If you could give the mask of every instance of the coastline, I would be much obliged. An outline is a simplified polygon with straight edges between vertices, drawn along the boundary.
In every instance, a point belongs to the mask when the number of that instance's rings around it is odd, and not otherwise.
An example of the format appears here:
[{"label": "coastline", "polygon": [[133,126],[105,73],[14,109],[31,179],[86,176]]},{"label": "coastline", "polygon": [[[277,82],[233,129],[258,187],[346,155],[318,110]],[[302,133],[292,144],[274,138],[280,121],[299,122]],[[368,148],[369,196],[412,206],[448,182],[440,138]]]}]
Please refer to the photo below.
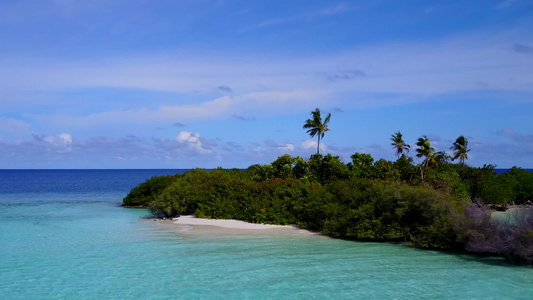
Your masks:
[{"label": "coastline", "polygon": [[231,219],[213,219],[197,218],[192,215],[184,215],[171,220],[172,224],[176,225],[184,232],[197,232],[223,234],[246,234],[259,235],[264,234],[268,235],[273,234],[297,234],[320,235],[322,234],[297,227],[296,225],[279,225],[263,224],[249,223],[244,221]]}]

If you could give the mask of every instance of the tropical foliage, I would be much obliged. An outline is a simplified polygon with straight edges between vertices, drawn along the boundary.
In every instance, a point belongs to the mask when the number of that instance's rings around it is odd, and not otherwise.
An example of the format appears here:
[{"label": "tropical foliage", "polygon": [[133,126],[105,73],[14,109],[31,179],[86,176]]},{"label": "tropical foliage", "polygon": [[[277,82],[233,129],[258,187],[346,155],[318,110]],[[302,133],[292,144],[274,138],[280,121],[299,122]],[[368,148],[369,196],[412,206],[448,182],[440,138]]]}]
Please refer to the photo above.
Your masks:
[{"label": "tropical foliage", "polygon": [[431,144],[428,138],[424,135],[425,136],[420,137],[415,145],[419,148],[416,149],[417,154],[415,155],[420,158],[424,157],[424,166],[429,166],[430,162],[434,162],[434,155],[433,155],[435,150],[431,145]]},{"label": "tropical foliage", "polygon": [[[489,206],[504,208],[507,203],[523,204],[533,199],[533,173],[516,167],[504,174],[495,173],[493,166],[478,168],[453,164],[445,161],[427,169],[425,183],[417,176],[418,168],[411,159],[403,155],[394,163],[383,159],[376,161],[368,154],[355,153],[350,163],[344,164],[338,156],[315,154],[308,160],[284,154],[270,164],[252,166],[244,170],[211,170],[195,169],[175,176],[155,177],[133,189],[124,200],[124,205],[148,207],[155,217],[174,217],[184,214],[192,214],[198,217],[220,219],[237,219],[255,223],[284,224],[295,224],[302,228],[319,231],[328,236],[348,239],[376,241],[400,241],[416,247],[454,251],[466,251],[487,255],[502,255],[511,261],[532,263],[533,243],[533,217],[526,215],[520,217],[516,223],[501,223],[505,220],[487,220],[487,214],[479,211],[489,211]],[[495,230],[502,239],[492,238],[489,234]]]},{"label": "tropical foliage", "polygon": [[318,136],[317,150],[317,154],[321,153],[320,152],[320,139],[324,138],[325,132],[329,131],[327,125],[330,120],[331,116],[330,112],[327,116],[322,123],[321,112],[317,107],[311,114],[312,118],[306,120],[303,126],[304,129],[308,129],[307,133],[312,137]]},{"label": "tropical foliage", "polygon": [[392,143],[391,144],[396,151],[396,154],[398,158],[399,159],[404,152],[409,152],[410,147],[403,139],[402,135],[399,131],[392,135],[391,139]]},{"label": "tropical foliage", "polygon": [[461,163],[461,164],[465,165],[465,160],[468,159],[468,152],[470,152],[470,149],[468,149],[468,142],[467,138],[461,135],[461,136],[457,138],[453,145],[450,149],[455,151],[454,152],[453,160],[459,159]]},{"label": "tropical foliage", "polygon": [[[391,140],[398,159],[394,162],[381,159],[376,162],[370,154],[354,153],[349,163],[343,163],[338,156],[319,154],[320,140],[324,137],[331,114],[323,122],[318,107],[304,125],[311,137],[318,136],[317,152],[307,160],[285,154],[269,164],[251,166],[245,170],[210,170],[196,169],[174,176],[154,177],[134,188],[123,200],[123,205],[148,207],[154,217],[164,218],[190,214],[203,218],[224,219],[236,219],[256,223],[283,224],[296,224],[302,228],[319,231],[326,235],[339,238],[374,241],[401,241],[416,247],[502,256],[513,262],[533,264],[533,208],[507,219],[492,218],[491,208],[505,209],[509,203],[524,204],[533,202],[533,173],[514,167],[508,173],[498,174],[492,165],[476,168],[466,166],[465,161],[468,157],[468,140],[461,135],[451,147],[454,157],[449,156],[443,151],[436,152],[426,135],[417,140],[416,156],[425,160],[418,166],[414,166],[412,158],[405,155],[409,148],[399,131],[392,135]],[[461,166],[450,162],[459,158]],[[420,169],[421,177],[416,176]]]}]

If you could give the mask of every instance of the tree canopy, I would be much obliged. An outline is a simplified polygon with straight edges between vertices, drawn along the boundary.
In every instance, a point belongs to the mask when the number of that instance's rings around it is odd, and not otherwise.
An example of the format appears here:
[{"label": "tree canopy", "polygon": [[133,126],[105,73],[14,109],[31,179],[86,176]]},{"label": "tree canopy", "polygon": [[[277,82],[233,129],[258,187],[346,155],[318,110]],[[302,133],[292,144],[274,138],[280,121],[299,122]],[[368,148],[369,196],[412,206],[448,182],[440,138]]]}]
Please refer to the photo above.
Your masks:
[{"label": "tree canopy", "polygon": [[431,144],[428,138],[424,135],[425,136],[420,137],[417,142],[416,144],[418,148],[416,149],[417,153],[416,156],[420,158],[422,157],[426,158],[424,160],[424,165],[427,167],[433,157],[433,154],[435,150],[431,145]]},{"label": "tree canopy", "polygon": [[468,159],[468,152],[470,152],[470,149],[468,149],[468,142],[467,138],[462,135],[457,138],[452,147],[449,148],[454,151],[453,156],[453,160],[459,159],[461,164],[465,165],[465,160]]},{"label": "tree canopy", "polygon": [[283,224],[295,224],[302,228],[319,231],[326,235],[339,238],[374,241],[401,241],[420,248],[438,249],[504,256],[511,261],[533,263],[533,209],[513,221],[492,219],[487,204],[501,208],[508,203],[524,204],[533,199],[533,173],[515,167],[507,173],[497,174],[492,167],[476,168],[451,163],[445,160],[427,169],[427,180],[422,185],[416,174],[418,168],[404,155],[394,163],[383,159],[376,161],[368,154],[355,153],[350,163],[344,164],[338,156],[314,154],[307,160],[285,154],[269,164],[252,166],[244,170],[226,170],[218,168],[213,170],[196,169],[174,176],[154,177],[133,189],[123,201],[124,205],[148,207],[155,217],[174,217],[184,214],[194,214],[197,218],[236,219],[254,223]]},{"label": "tree canopy", "polygon": [[403,139],[402,135],[400,131],[399,131],[392,135],[391,139],[392,143],[391,144],[396,151],[396,154],[398,158],[399,159],[401,155],[405,152],[409,153],[410,148],[410,144],[409,146]]}]

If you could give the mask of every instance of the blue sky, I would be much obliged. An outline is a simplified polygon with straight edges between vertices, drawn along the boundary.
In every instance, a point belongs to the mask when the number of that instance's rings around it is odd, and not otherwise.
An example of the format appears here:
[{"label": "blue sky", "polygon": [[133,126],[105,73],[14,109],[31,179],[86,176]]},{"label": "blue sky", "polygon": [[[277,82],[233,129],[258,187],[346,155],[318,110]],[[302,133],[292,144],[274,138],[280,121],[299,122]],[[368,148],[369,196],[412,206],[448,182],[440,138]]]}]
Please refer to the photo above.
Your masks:
[{"label": "blue sky", "polygon": [[316,106],[325,114],[331,112],[330,130],[322,142],[323,152],[339,156],[347,163],[354,152],[369,153],[376,159],[396,159],[389,139],[394,132],[401,131],[406,142],[413,145],[420,136],[427,135],[437,150],[447,151],[458,136],[466,135],[471,149],[468,164],[475,166],[490,164],[503,168],[514,166],[533,168],[533,2],[529,0],[459,1],[292,1],[231,1],[41,0],[16,1],[0,0],[0,168],[184,168],[245,167],[257,163],[267,163],[286,153],[307,158],[316,151],[316,142],[301,128]]}]

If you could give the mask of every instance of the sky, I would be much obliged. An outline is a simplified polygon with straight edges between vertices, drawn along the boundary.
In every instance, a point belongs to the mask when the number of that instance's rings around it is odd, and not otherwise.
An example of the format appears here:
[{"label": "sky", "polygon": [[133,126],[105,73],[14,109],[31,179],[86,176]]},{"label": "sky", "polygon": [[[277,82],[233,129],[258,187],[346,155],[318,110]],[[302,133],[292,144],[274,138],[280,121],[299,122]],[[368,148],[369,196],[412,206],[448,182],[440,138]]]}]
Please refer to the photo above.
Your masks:
[{"label": "sky", "polygon": [[153,168],[245,168],[254,164],[266,164],[285,154],[307,158],[316,152],[316,139],[309,136],[302,126],[313,110],[318,107],[324,116],[331,112],[330,130],[321,142],[321,153],[335,155],[347,163],[355,152],[371,154],[376,159],[396,160],[390,137],[398,130],[412,147],[409,154],[417,164],[415,144],[419,137],[426,135],[436,150],[452,153],[450,148],[457,137],[464,135],[469,141],[469,165],[479,167],[489,163],[503,169],[511,167],[533,168],[533,0],[458,1],[414,0],[397,1],[367,0],[356,1],[272,0],[267,1],[227,0],[24,0],[20,1],[0,0],[0,169]]}]

